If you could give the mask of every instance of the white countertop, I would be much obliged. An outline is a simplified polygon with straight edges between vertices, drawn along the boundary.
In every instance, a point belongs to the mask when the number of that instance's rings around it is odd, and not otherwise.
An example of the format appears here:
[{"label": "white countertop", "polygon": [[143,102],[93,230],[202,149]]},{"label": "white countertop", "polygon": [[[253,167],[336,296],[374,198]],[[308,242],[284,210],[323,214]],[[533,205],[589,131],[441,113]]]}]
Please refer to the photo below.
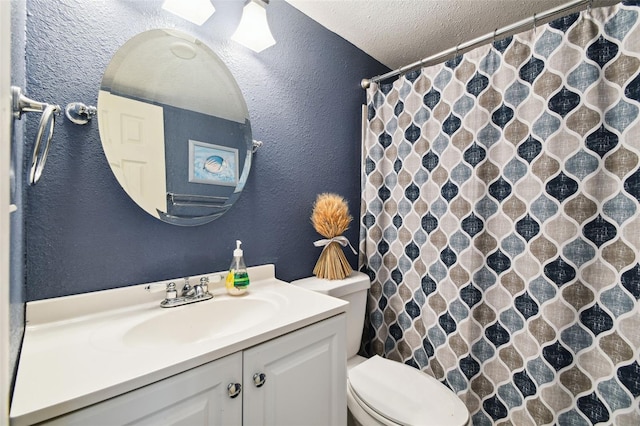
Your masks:
[{"label": "white countertop", "polygon": [[[215,302],[232,296],[227,296],[222,282],[208,285],[214,299],[174,308],[161,308],[159,304],[165,293],[149,293],[143,289],[146,284],[27,303],[27,322],[10,413],[11,424],[17,426],[35,423],[76,410],[141,387],[336,315],[346,311],[347,302],[303,289],[276,279],[273,264],[249,268],[251,282],[249,294],[241,297],[247,300],[264,297],[277,300],[280,307],[277,313],[267,320],[256,323],[247,328],[190,343],[155,346],[124,346],[118,337],[122,331],[142,322],[176,309],[188,310],[193,306],[208,304],[215,310]],[[181,288],[181,279],[175,279],[176,284]],[[192,284],[198,282],[198,276],[191,279]],[[207,328],[208,324],[195,324]],[[215,276],[225,272],[205,275]]]}]

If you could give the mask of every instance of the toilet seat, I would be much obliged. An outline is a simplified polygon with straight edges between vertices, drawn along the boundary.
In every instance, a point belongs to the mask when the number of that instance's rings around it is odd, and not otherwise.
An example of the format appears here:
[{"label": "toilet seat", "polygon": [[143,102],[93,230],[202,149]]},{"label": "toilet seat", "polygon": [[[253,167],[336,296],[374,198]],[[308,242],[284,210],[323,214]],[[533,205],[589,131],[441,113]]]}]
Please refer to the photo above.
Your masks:
[{"label": "toilet seat", "polygon": [[389,425],[401,425],[405,426],[431,424],[441,426],[462,426],[467,424],[469,420],[468,410],[459,398],[449,389],[434,378],[410,366],[383,358],[378,356],[374,356],[349,370],[349,388],[355,401],[365,411],[382,424]]}]

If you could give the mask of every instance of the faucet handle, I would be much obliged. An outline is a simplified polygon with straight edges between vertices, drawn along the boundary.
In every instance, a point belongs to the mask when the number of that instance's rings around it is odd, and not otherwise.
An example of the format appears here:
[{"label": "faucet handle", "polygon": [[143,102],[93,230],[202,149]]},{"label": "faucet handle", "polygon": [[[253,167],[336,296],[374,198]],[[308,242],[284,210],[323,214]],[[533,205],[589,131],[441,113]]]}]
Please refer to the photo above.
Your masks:
[{"label": "faucet handle", "polygon": [[170,282],[167,286],[166,290],[166,299],[169,300],[177,298],[177,291],[176,286],[174,282]]},{"label": "faucet handle", "polygon": [[145,290],[151,293],[154,293],[162,291],[166,291],[166,299],[173,299],[177,297],[177,292],[175,283],[173,282],[166,283],[165,281],[160,283],[148,284],[145,288]]},{"label": "faucet handle", "polygon": [[202,289],[203,293],[208,293],[208,291],[209,277],[205,276],[200,278],[200,285]]}]

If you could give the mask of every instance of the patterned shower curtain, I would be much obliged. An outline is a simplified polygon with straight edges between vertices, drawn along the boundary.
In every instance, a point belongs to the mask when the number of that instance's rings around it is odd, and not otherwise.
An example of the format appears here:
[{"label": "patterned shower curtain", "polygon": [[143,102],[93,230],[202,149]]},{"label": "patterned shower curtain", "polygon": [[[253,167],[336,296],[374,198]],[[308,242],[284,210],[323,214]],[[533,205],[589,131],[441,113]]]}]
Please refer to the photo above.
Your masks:
[{"label": "patterned shower curtain", "polygon": [[466,403],[475,425],[640,425],[640,85],[640,9],[637,2],[624,3],[577,13],[474,50],[445,63],[412,72],[389,84],[375,84],[367,91],[367,121],[363,151],[361,235],[361,267],[372,277],[363,347],[367,355],[378,354],[416,367],[442,381]]}]

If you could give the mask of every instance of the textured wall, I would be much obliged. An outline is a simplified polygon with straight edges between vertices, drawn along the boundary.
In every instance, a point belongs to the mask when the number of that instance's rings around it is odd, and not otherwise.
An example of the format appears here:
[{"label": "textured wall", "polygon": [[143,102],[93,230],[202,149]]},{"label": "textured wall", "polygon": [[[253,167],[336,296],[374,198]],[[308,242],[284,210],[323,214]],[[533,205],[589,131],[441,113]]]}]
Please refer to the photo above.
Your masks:
[{"label": "textured wall", "polygon": [[[34,98],[65,105],[76,100],[95,105],[103,71],[117,48],[134,35],[152,28],[175,28],[195,35],[211,47],[230,68],[246,98],[256,139],[266,142],[256,156],[245,190],[236,205],[222,218],[203,226],[187,228],[165,224],[144,213],[119,187],[108,166],[100,144],[97,121],[81,127],[61,118],[57,124],[47,165],[40,183],[27,189],[26,234],[27,300],[35,300],[227,269],[235,239],[242,239],[248,265],[275,263],[278,278],[289,280],[311,275],[319,250],[311,244],[319,237],[308,221],[316,194],[330,190],[347,197],[354,218],[359,215],[360,107],[365,95],[358,85],[361,78],[385,72],[386,68],[344,40],[315,23],[283,1],[273,0],[268,9],[270,24],[278,44],[258,55],[228,40],[240,19],[242,2],[212,1],[217,11],[201,28],[161,11],[159,0],[137,1],[28,0],[27,5],[27,41],[26,50],[28,93]],[[357,218],[346,236],[355,244],[358,236]],[[27,126],[27,149],[32,147],[33,126]],[[356,259],[348,253],[353,267]]]}]

